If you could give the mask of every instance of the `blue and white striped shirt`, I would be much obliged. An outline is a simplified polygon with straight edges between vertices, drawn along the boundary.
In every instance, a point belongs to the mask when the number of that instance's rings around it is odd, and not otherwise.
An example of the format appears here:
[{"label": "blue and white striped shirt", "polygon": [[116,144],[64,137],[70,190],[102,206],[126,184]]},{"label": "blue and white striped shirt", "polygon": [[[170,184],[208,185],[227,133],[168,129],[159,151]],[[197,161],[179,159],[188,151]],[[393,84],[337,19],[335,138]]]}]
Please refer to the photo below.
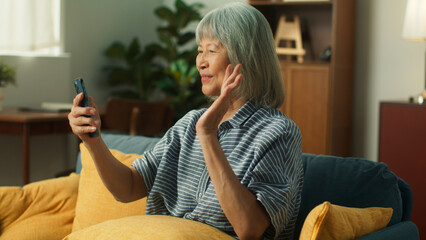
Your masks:
[{"label": "blue and white striped shirt", "polygon": [[[290,119],[276,109],[268,108],[257,108],[252,102],[247,102],[233,117],[219,126],[218,139],[230,165],[238,178],[245,187],[253,193],[265,208],[271,219],[272,225],[265,233],[265,238],[292,239],[296,220],[300,205],[303,180],[303,169],[301,157],[301,134],[296,124]],[[145,181],[148,192],[146,214],[153,215],[170,215],[198,221],[211,225],[235,237],[235,233],[232,226],[225,216],[219,203],[205,164],[202,149],[196,133],[195,126],[200,116],[204,113],[206,109],[190,111],[171,128],[152,150],[146,152],[142,158],[135,160],[132,166],[136,168]]]}]

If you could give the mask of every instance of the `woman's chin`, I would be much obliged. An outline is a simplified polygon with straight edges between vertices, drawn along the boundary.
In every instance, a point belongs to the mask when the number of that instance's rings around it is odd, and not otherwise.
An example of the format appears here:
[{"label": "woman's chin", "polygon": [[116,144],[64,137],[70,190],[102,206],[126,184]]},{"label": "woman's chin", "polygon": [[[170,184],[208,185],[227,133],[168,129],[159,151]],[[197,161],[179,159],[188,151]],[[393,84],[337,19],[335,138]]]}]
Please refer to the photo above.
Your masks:
[{"label": "woman's chin", "polygon": [[220,92],[220,90],[218,94],[218,91],[214,91],[214,90],[209,88],[203,87],[202,90],[203,94],[207,97],[211,99],[215,99],[219,96]]}]

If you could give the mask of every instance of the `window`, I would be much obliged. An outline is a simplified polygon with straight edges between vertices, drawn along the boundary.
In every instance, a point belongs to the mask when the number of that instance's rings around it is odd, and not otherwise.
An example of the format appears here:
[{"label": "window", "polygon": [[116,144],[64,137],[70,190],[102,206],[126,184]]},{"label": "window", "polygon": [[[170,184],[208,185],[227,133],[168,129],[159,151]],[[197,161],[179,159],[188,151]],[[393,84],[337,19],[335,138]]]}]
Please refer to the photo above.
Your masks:
[{"label": "window", "polygon": [[61,13],[60,0],[0,0],[0,30],[1,34],[0,41],[0,52],[4,53],[13,54],[29,53],[32,54],[48,54],[56,55],[61,53],[60,13]]}]

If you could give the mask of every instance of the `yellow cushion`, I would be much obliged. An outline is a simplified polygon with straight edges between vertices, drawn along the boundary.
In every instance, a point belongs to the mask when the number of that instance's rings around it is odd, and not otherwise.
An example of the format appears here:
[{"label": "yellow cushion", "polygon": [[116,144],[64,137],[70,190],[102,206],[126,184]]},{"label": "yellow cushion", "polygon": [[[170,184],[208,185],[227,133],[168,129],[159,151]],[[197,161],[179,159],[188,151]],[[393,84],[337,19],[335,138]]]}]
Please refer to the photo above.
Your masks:
[{"label": "yellow cushion", "polygon": [[79,177],[76,173],[69,176],[31,183],[23,187],[0,187],[0,231],[1,239],[28,239],[39,240],[60,239],[71,233],[77,196]]},{"label": "yellow cushion", "polygon": [[211,226],[198,222],[169,216],[151,215],[142,215],[140,216],[134,216],[111,220],[74,232],[65,238],[63,240],[82,240],[86,239],[95,240],[109,240],[124,239],[128,240],[137,239],[148,240],[177,239],[175,240],[184,239],[212,240],[217,239],[230,240],[234,238]]},{"label": "yellow cushion", "polygon": [[[75,217],[72,230],[73,232],[107,220],[119,218],[136,215],[141,215],[145,214],[146,202],[146,198],[130,203],[124,203],[118,202],[106,188],[97,172],[96,168],[90,154],[83,144],[80,144],[81,158],[82,165],[83,167],[81,172],[78,197],[75,212]],[[129,167],[135,159],[142,156],[135,154],[125,154],[119,151],[110,149],[111,153],[120,161]]]},{"label": "yellow cushion", "polygon": [[370,233],[377,231],[387,226],[392,216],[393,211],[392,208],[381,208],[377,207],[365,208],[352,208],[335,205],[325,201],[324,203],[316,207],[310,212],[305,220],[300,236],[300,240],[330,240],[337,239],[342,240],[359,238]]}]

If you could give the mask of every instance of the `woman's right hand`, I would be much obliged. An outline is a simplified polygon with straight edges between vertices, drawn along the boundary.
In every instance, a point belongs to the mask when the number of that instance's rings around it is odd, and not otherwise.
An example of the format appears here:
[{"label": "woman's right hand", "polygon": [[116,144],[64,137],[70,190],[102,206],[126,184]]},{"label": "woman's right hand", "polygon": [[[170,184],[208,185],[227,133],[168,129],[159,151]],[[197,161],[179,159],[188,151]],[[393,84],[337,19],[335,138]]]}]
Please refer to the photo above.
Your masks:
[{"label": "woman's right hand", "polygon": [[[80,107],[79,104],[83,98],[83,94],[81,93],[75,96],[73,101],[73,105],[69,114],[68,115],[69,123],[71,127],[73,133],[79,137],[85,144],[89,144],[96,141],[100,135],[100,131],[101,123],[100,116],[98,110],[91,97],[89,97],[90,102],[93,107]],[[99,131],[99,136],[91,138],[88,133],[95,132],[97,128]]]}]

